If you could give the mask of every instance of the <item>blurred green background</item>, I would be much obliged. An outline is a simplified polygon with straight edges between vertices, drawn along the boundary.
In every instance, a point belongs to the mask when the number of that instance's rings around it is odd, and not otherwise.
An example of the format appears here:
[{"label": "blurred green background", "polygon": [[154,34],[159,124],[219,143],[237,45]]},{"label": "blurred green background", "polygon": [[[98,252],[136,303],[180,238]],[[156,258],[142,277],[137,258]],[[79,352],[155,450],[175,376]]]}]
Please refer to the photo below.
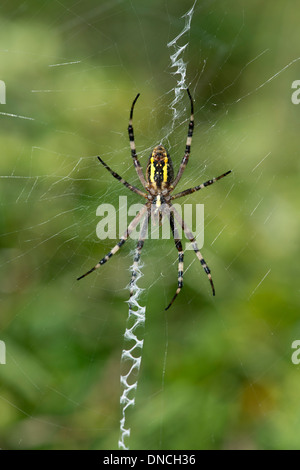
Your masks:
[{"label": "blurred green background", "polygon": [[[0,8],[0,79],[6,83],[6,104],[0,104],[0,175],[1,213],[0,288],[1,296],[0,339],[6,343],[6,365],[0,365],[0,447],[6,449],[116,449],[119,436],[120,359],[127,316],[128,285],[135,241],[131,241],[104,267],[78,283],[75,279],[95,264],[115,242],[96,238],[96,209],[101,202],[117,205],[119,195],[128,195],[128,204],[142,201],[113,179],[97,161],[98,154],[128,181],[140,186],[131,161],[127,132],[130,105],[137,92],[141,93],[134,115],[136,143],[144,167],[151,149],[162,140],[170,151],[176,170],[183,156],[189,115],[188,97],[183,92],[177,106],[178,116],[172,127],[172,102],[178,77],[169,59],[174,50],[166,45],[184,29],[184,15],[192,6],[192,1],[104,1],[62,2],[6,1]],[[185,287],[168,313],[163,310],[175,292],[177,279],[177,253],[172,240],[148,240],[144,247],[141,304],[146,306],[145,340],[135,407],[127,414],[132,436],[126,442],[131,449],[300,449],[299,366],[291,362],[293,340],[300,339],[298,266],[299,260],[299,107],[291,102],[292,82],[300,78],[299,13],[296,2],[206,0],[196,3],[190,31],[177,41],[180,46],[188,44],[182,57],[187,66],[186,80],[195,100],[195,130],[190,162],[177,189],[186,189],[232,168],[232,175],[180,202],[205,204],[205,242],[202,252],[212,272],[217,296],[212,298],[209,283],[193,252],[185,253]]]}]

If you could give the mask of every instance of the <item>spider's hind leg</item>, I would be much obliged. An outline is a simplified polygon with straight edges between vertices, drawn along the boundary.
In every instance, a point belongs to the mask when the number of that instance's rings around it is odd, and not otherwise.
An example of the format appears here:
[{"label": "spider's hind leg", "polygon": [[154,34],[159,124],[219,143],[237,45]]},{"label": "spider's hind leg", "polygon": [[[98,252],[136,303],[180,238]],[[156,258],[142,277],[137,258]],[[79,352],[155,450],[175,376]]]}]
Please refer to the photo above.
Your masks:
[{"label": "spider's hind leg", "polygon": [[98,156],[99,157],[97,157],[100,163],[109,171],[111,175],[119,181],[125,186],[132,191],[141,196],[147,199],[147,194],[143,192],[136,187],[132,185],[123,179],[120,175],[115,172]]},{"label": "spider's hind leg", "polygon": [[135,104],[140,94],[138,93],[133,102],[131,107],[130,114],[128,129],[129,141],[130,141],[131,157],[132,155],[134,165],[138,176],[142,184],[145,188],[147,187],[147,183],[144,176],[143,171],[136,152],[136,148],[134,136],[133,123],[133,112]]}]

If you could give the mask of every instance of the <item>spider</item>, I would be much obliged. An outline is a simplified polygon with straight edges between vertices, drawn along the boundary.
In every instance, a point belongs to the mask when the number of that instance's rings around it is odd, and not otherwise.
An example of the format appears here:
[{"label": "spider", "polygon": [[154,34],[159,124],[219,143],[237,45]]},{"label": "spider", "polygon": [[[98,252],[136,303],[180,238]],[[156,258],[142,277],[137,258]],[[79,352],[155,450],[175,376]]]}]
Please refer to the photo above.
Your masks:
[{"label": "spider", "polygon": [[165,309],[166,311],[170,308],[183,286],[183,266],[184,254],[181,241],[174,220],[181,226],[187,238],[190,242],[210,282],[213,295],[215,295],[215,290],[210,270],[199,250],[194,236],[172,204],[172,201],[200,190],[212,184],[231,173],[231,170],[192,188],[171,195],[181,178],[189,160],[194,124],[194,111],[193,100],[188,88],[187,92],[191,106],[191,114],[188,129],[185,152],[176,176],[174,177],[173,163],[166,149],[161,145],[156,146],[151,153],[147,164],[145,176],[137,156],[133,128],[133,111],[140,94],[136,96],[131,106],[128,130],[131,152],[133,163],[140,181],[146,192],[140,190],[126,181],[114,171],[98,156],[99,161],[111,174],[115,178],[130,190],[146,199],[146,203],[131,222],[117,244],[92,268],[77,279],[79,280],[96,270],[110,259],[125,243],[139,222],[143,219],[135,252],[131,281],[130,286],[135,282],[136,270],[147,233],[149,218],[159,218],[160,224],[164,216],[168,217],[175,246],[178,251],[178,287],[171,301]]}]

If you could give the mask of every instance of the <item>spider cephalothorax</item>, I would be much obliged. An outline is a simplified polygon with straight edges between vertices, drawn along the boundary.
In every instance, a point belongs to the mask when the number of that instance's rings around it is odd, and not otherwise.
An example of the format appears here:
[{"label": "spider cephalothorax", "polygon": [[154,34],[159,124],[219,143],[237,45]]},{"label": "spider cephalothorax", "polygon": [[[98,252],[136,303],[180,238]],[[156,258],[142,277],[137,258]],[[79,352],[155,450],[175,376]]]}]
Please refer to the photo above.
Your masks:
[{"label": "spider cephalothorax", "polygon": [[108,254],[101,259],[96,265],[77,279],[81,279],[95,270],[110,259],[121,247],[141,220],[141,227],[135,254],[131,282],[131,286],[135,281],[140,254],[144,244],[148,229],[149,218],[159,216],[160,222],[162,217],[167,217],[169,221],[176,248],[178,251],[178,287],[173,297],[166,310],[170,307],[181,290],[183,286],[183,263],[184,255],[181,241],[178,235],[178,231],[173,219],[175,219],[191,243],[196,255],[209,279],[214,296],[215,291],[210,271],[199,250],[194,236],[171,202],[173,200],[192,193],[212,184],[230,173],[231,170],[219,176],[194,187],[172,195],[171,194],[179,182],[189,160],[194,124],[193,101],[188,88],[187,91],[191,105],[191,112],[186,143],[185,153],[175,178],[172,161],[166,149],[161,145],[156,146],[153,150],[148,161],[145,177],[136,153],[133,128],[132,124],[133,110],[139,95],[138,93],[131,106],[128,130],[132,159],[140,181],[146,192],[146,193],[129,183],[116,173],[99,157],[98,158],[104,167],[117,179],[129,189],[147,200],[146,204],[142,208],[132,221],[119,241],[111,250]]}]

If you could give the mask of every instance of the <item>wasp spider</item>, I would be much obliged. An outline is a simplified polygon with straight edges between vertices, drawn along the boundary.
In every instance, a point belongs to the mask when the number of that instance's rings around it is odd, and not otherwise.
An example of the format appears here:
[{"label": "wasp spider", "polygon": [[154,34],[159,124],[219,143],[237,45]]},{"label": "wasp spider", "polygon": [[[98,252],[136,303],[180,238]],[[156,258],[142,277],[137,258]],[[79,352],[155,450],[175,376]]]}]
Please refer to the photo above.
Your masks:
[{"label": "wasp spider", "polygon": [[139,93],[134,100],[131,107],[128,130],[132,159],[140,181],[146,192],[142,191],[129,183],[116,173],[98,156],[100,163],[118,180],[130,190],[146,199],[146,203],[129,225],[118,243],[90,270],[77,279],[81,279],[97,269],[106,262],[124,245],[131,233],[142,219],[140,232],[135,254],[131,282],[132,287],[136,276],[136,270],[147,233],[150,216],[159,219],[160,224],[164,216],[168,217],[178,256],[178,287],[166,310],[170,307],[183,287],[183,264],[184,254],[182,246],[174,220],[175,219],[189,240],[210,282],[213,294],[215,296],[215,290],[210,270],[199,250],[194,236],[172,204],[174,200],[200,190],[214,183],[229,174],[231,170],[192,188],[171,195],[180,180],[189,160],[194,124],[194,117],[193,100],[188,89],[187,90],[191,105],[191,113],[186,144],[185,153],[175,178],[172,161],[166,149],[161,145],[156,146],[150,155],[146,169],[145,177],[137,156],[132,122],[134,107],[139,96]]}]

